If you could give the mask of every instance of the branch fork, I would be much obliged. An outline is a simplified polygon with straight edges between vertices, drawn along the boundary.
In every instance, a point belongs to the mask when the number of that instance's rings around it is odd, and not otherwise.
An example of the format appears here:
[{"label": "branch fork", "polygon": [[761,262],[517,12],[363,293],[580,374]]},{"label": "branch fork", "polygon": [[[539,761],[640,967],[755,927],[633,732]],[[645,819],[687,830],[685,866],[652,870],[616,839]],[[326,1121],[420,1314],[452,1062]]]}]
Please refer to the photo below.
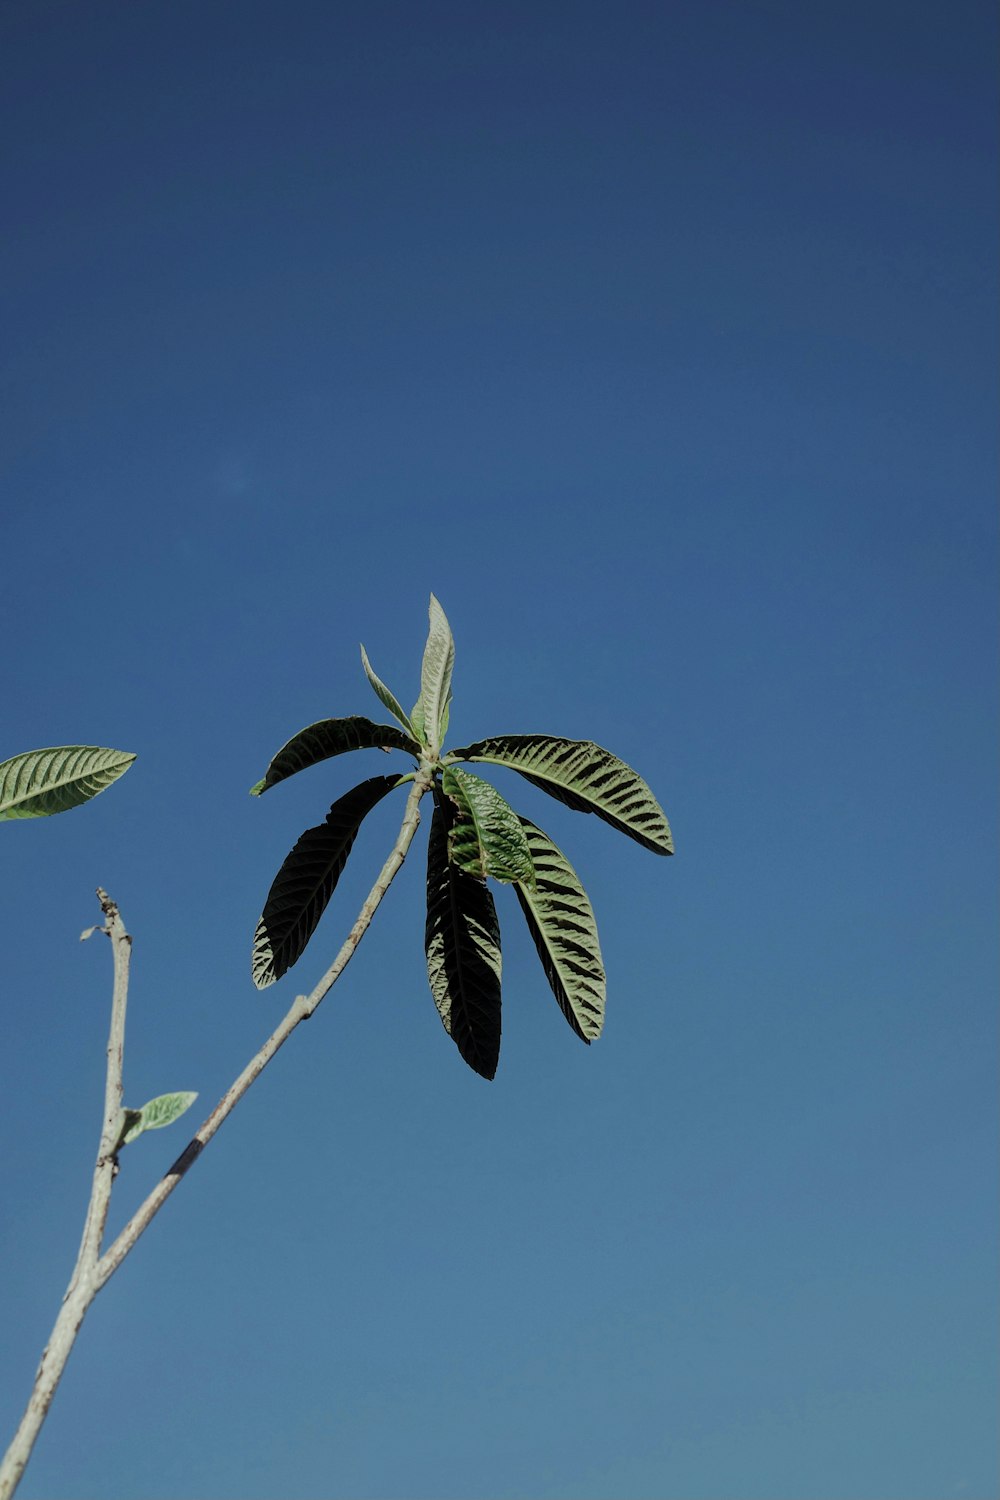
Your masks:
[{"label": "branch fork", "polygon": [[0,1467],[0,1500],[10,1500],[24,1472],[78,1334],[91,1303],[129,1253],[237,1103],[301,1021],[310,1018],[348,964],[407,853],[419,823],[418,801],[431,786],[432,772],[421,767],[411,786],[399,835],[348,936],[329,968],[309,994],[296,996],[282,1021],[240,1074],[181,1153],[108,1249],[101,1254],[112,1186],[119,1169],[118,1154],[124,1142],[123,1069],[125,1027],[132,939],[122,920],[119,907],[102,887],[96,891],[106,925],[86,929],[81,939],[101,930],[112,942],[114,974],[111,1021],[108,1041],[103,1122],[79,1253],[58,1316],[40,1362],[28,1406]]}]

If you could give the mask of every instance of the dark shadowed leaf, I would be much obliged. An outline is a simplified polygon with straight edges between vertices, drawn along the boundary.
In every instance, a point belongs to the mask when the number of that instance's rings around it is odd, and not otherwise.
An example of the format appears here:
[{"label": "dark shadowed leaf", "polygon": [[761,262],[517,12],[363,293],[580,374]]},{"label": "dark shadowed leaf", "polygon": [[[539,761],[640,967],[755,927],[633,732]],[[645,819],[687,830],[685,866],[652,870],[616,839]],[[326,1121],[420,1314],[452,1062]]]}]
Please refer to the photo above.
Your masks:
[{"label": "dark shadowed leaf", "polygon": [[457,759],[495,763],[516,770],[532,783],[576,811],[593,813],[655,853],[673,854],[673,842],[667,819],[645,781],[631,767],[595,743],[540,735],[495,736],[449,753]]},{"label": "dark shadowed leaf", "polygon": [[255,986],[263,989],[281,977],[302,955],[334,891],[364,816],[399,783],[399,777],[375,777],[359,784],[333,804],[323,824],[304,832],[282,865],[270,889],[253,941],[252,970]]},{"label": "dark shadowed leaf", "polygon": [[427,911],[425,946],[430,986],[443,1023],[467,1064],[483,1077],[493,1079],[498,1065],[501,1029],[501,967],[500,934],[494,904],[485,883],[448,861],[448,840],[452,811],[446,799],[438,798],[432,815],[428,852]]},{"label": "dark shadowed leaf", "polygon": [[129,769],[136,757],[132,754],[105,748],[78,745],[55,747],[26,752],[0,763],[0,819],[18,819],[50,816],[83,804],[108,787]]},{"label": "dark shadowed leaf", "polygon": [[379,725],[361,715],[320,721],[301,730],[276,753],[262,779],[251,788],[251,795],[258,796],[283,780],[326,759],[354,750],[366,748],[397,748],[419,756],[419,747],[407,734],[395,726]]},{"label": "dark shadowed leaf", "polygon": [[535,873],[534,885],[515,883],[515,891],[553,993],[573,1031],[588,1043],[600,1034],[603,1024],[605,1000],[605,978],[596,923],[590,901],[569,861],[543,831],[521,816],[520,822],[530,849]]},{"label": "dark shadowed leaf", "polygon": [[517,814],[490,784],[469,772],[450,766],[443,772],[442,785],[444,793],[456,803],[457,813],[450,832],[449,857],[467,873],[481,877],[490,877],[504,882],[532,880],[531,855],[523,828]]}]

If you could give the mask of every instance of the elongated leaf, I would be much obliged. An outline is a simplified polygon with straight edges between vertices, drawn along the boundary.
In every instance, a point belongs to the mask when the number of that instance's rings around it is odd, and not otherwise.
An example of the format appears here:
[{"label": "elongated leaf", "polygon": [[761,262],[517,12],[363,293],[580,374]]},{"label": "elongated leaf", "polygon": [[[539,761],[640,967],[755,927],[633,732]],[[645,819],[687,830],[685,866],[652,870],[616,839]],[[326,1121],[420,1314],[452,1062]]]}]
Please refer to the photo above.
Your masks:
[{"label": "elongated leaf", "polygon": [[515,891],[551,989],[571,1028],[588,1044],[600,1034],[603,1024],[605,1000],[605,978],[595,918],[589,899],[569,861],[543,831],[522,816],[519,820],[530,849],[535,873],[534,886],[518,881]]},{"label": "elongated leaf", "polygon": [[162,1128],[171,1124],[184,1114],[198,1097],[197,1092],[186,1091],[159,1096],[149,1101],[139,1110],[125,1110],[122,1134],[120,1140],[121,1145],[130,1143],[147,1130]]},{"label": "elongated leaf", "polygon": [[419,696],[409,716],[415,737],[420,741],[422,745],[426,745],[428,741],[424,720],[422,700]]},{"label": "elongated leaf", "polygon": [[500,764],[516,770],[533,784],[575,810],[594,814],[657,854],[673,854],[673,842],[667,819],[646,782],[628,765],[592,741],[580,741],[540,735],[509,735],[488,738],[449,753],[459,760]]},{"label": "elongated leaf", "polygon": [[135,755],[111,749],[80,745],[55,747],[22,753],[0,764],[0,819],[33,818],[53,815],[83,804],[104,790],[126,772],[135,760]]},{"label": "elongated leaf", "polygon": [[447,854],[452,810],[445,799],[437,799],[431,823],[428,853],[427,910],[425,945],[429,983],[442,1021],[468,1065],[486,1079],[494,1078],[498,1064],[501,1032],[501,965],[500,934],[494,905],[486,884],[450,862]]},{"label": "elongated leaf", "polygon": [[326,759],[357,749],[370,748],[397,748],[419,756],[419,745],[398,727],[376,724],[361,715],[320,721],[301,730],[276,753],[262,779],[251,788],[251,795],[258,796],[283,780]]},{"label": "elongated leaf", "polygon": [[445,711],[449,701],[454,660],[454,642],[448,621],[438,601],[432,593],[429,608],[429,630],[422,663],[420,697],[410,718],[415,728],[419,720],[424,738],[431,749],[440,749],[441,738],[446,726]]},{"label": "elongated leaf", "polygon": [[349,854],[361,823],[369,811],[400,782],[398,777],[377,777],[366,780],[333,803],[323,824],[305,831],[283,863],[272,884],[255,933],[252,956],[252,972],[255,985],[263,989],[277,980],[296,962],[305,949],[331,897]]},{"label": "elongated leaf", "polygon": [[363,667],[369,682],[378,697],[398,721],[404,730],[411,738],[415,738],[412,725],[399,702],[388,687],[379,679],[372,668],[363,643],[360,648],[361,652]]},{"label": "elongated leaf", "polygon": [[532,880],[532,862],[527,840],[518,816],[495,789],[481,778],[459,768],[448,766],[443,773],[442,786],[444,793],[456,803],[458,813],[449,835],[449,858],[467,873],[481,878],[490,877],[504,882]]}]

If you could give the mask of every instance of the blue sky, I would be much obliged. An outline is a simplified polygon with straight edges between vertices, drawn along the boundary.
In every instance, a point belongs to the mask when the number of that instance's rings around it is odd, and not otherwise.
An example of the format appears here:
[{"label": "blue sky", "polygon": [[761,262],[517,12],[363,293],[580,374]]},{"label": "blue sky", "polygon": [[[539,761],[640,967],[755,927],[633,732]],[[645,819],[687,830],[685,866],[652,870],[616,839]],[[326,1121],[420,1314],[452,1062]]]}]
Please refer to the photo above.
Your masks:
[{"label": "blue sky", "polygon": [[[190,1087],[206,1110],[338,946],[394,837],[402,802],[375,809],[307,956],[281,985],[259,995],[249,982],[249,941],[271,878],[296,837],[351,783],[388,767],[376,752],[319,767],[254,803],[245,793],[293,730],[327,715],[375,712],[357,642],[407,705],[415,695],[430,590],[446,607],[457,641],[453,742],[534,729],[600,741],[645,775],[671,817],[679,853],[666,862],[499,771],[493,779],[568,852],[596,906],[610,982],[605,1037],[585,1050],[552,1003],[510,891],[497,893],[504,938],[504,1045],[494,1084],[467,1071],[436,1018],[422,957],[423,833],[344,980],[252,1091],[91,1311],[21,1491],[27,1500],[703,1500],[984,1500],[996,1492],[995,697],[994,16],[984,4],[373,4],[33,3],[0,11],[3,243],[4,734],[0,754],[76,741],[136,751],[130,775],[89,808],[3,830],[6,996],[0,1213],[4,1269],[0,1420],[14,1426],[75,1255],[100,1123],[110,956],[77,940],[106,885],[136,937],[126,1068],[127,1101]],[[184,1143],[181,1125],[126,1152],[110,1215],[116,1231]]]}]

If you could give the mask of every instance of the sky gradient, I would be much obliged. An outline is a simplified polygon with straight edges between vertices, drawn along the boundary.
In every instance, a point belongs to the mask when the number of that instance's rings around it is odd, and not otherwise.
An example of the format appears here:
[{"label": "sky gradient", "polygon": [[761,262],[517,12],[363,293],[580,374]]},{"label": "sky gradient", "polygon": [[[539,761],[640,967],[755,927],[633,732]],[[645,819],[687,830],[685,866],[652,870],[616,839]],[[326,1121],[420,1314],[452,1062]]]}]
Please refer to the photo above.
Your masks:
[{"label": "sky gradient", "polygon": [[[989,1500],[996,1495],[996,1020],[995,15],[985,4],[571,4],[29,3],[0,7],[5,694],[1,754],[78,741],[137,752],[128,777],[86,809],[3,828],[5,1012],[0,1423],[13,1429],[73,1263],[100,1125],[111,960],[97,940],[78,944],[105,885],[135,936],[125,1100],[197,1088],[199,1119],[337,949],[396,835],[402,797],[370,815],[311,949],[291,976],[261,995],[249,981],[250,938],[273,874],[297,837],[349,786],[390,766],[376,751],[320,766],[252,803],[246,792],[293,731],[327,715],[378,714],[357,645],[407,706],[416,695],[429,592],[441,599],[457,640],[451,743],[534,730],[599,741],[646,777],[671,818],[678,854],[665,861],[501,771],[484,773],[567,852],[593,899],[610,982],[605,1036],[583,1048],[552,1002],[511,891],[497,896],[504,941],[504,1042],[495,1083],[468,1071],[439,1024],[422,963],[424,829],[346,976],[241,1105],[91,1311],[20,1492],[27,1500]],[[111,1205],[113,1234],[185,1143],[181,1124],[128,1148]]]}]

